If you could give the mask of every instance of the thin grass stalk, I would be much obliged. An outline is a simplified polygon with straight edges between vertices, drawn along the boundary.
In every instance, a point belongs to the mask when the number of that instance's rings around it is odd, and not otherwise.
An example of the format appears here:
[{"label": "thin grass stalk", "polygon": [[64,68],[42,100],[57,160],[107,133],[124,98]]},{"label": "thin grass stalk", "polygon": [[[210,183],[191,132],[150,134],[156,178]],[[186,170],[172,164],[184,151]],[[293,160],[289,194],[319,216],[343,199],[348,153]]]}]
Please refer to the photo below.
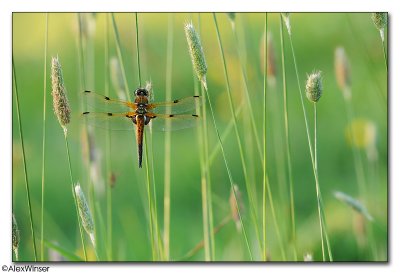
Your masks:
[{"label": "thin grass stalk", "polygon": [[[350,137],[352,144],[351,146],[354,162],[356,173],[357,182],[359,191],[359,195],[364,199],[368,198],[367,197],[367,187],[364,169],[363,165],[362,158],[360,151],[354,146],[355,142],[355,138],[353,128],[350,128]],[[374,247],[376,245],[374,237],[371,232],[372,228],[371,224],[367,223],[367,235],[369,239],[370,243],[371,253],[376,260],[377,258],[376,251]],[[347,119],[350,126],[354,118],[353,108],[351,98],[345,99],[346,111]]]},{"label": "thin grass stalk", "polygon": [[[231,188],[235,187],[234,186],[232,175],[229,166],[226,156],[224,148],[222,142],[221,137],[219,133],[215,118],[214,111],[212,107],[210,96],[208,90],[205,90],[205,94],[207,95],[207,100],[210,107],[210,111],[213,122],[214,128],[215,128],[220,147],[224,162],[228,175]],[[243,220],[238,203],[236,192],[234,191],[235,202],[237,209],[240,221],[241,227],[243,231],[244,238],[249,254],[251,260],[253,260],[253,256],[250,247],[247,235],[243,222]]]},{"label": "thin grass stalk", "polygon": [[[266,186],[267,178],[266,174],[267,170],[267,144],[266,140],[267,132],[267,128],[266,124],[267,120],[267,106],[266,108],[267,100],[267,72],[266,74],[267,68],[267,34],[265,37],[264,52],[265,56],[264,61],[264,91],[263,96],[264,94],[263,107],[263,207],[262,205],[263,211],[262,217],[263,235],[263,260],[266,261],[267,259],[267,244],[266,225],[266,221],[267,217],[266,212]],[[267,33],[268,25],[267,21],[268,17],[267,13],[265,13],[265,33]]]},{"label": "thin grass stalk", "polygon": [[[320,195],[321,195],[319,186],[319,182],[317,182],[316,185],[316,189],[318,204],[317,202],[318,208],[319,219],[320,227],[321,241],[322,245],[322,249],[323,261],[325,261],[326,260],[324,244],[324,236],[322,218],[321,206],[321,202]],[[318,177],[317,169],[318,171],[317,164],[317,107],[315,102],[313,103],[314,111],[314,169]]]},{"label": "thin grass stalk", "polygon": [[385,63],[385,67],[387,73],[388,71],[388,63],[386,49],[385,44],[383,39],[381,39],[381,41],[383,52]]},{"label": "thin grass stalk", "polygon": [[297,261],[297,255],[296,232],[295,216],[294,201],[293,178],[292,168],[291,151],[290,141],[289,138],[290,134],[289,127],[289,121],[288,106],[287,93],[286,70],[285,54],[284,52],[285,42],[283,32],[283,20],[280,16],[280,28],[281,50],[282,65],[283,87],[283,91],[284,89],[283,96],[284,119],[285,127],[285,141],[287,166],[289,182],[290,207],[291,232],[291,239],[293,247],[294,260]]},{"label": "thin grass stalk", "polygon": [[[209,151],[207,119],[206,110],[206,105],[204,101],[205,99],[205,89],[204,85],[201,85],[201,93],[203,102],[202,107],[202,119],[203,123],[202,124],[203,130],[204,156],[205,166],[206,190],[207,190],[206,194],[208,222],[208,229],[210,245],[210,250],[211,260],[214,261],[215,259],[215,240],[214,233],[211,233],[214,227],[214,223],[212,205],[211,177],[210,166],[211,168],[210,162]],[[201,26],[200,13],[198,13],[199,34],[201,34]]]},{"label": "thin grass stalk", "polygon": [[[89,60],[85,60],[85,56],[84,51],[86,46],[86,54],[88,51],[87,47],[88,47],[87,43],[84,44],[84,38],[83,21],[82,14],[77,13],[78,31],[78,52],[79,70],[81,90],[86,90],[87,84],[87,69],[86,64]],[[89,172],[86,172],[86,180],[89,187],[89,197],[90,207],[93,212],[95,211],[94,204],[95,199],[94,196],[94,186],[91,180]],[[87,128],[87,124],[86,119],[81,129],[83,133],[86,142],[89,142],[89,134]],[[90,167],[90,159],[88,156],[85,160],[86,167]],[[83,112],[84,101],[80,99],[80,111]],[[73,190],[74,200],[76,201],[75,197],[74,184],[73,185]],[[97,253],[96,247],[94,247],[96,255]],[[66,134],[66,130],[64,127],[64,134]],[[80,227],[80,234],[83,229]],[[85,259],[87,262],[87,257],[85,254]],[[85,247],[83,252],[86,253]],[[84,245],[83,237],[82,242]],[[95,230],[95,235],[97,232]],[[80,222],[79,225],[81,226]]]},{"label": "thin grass stalk", "polygon": [[246,73],[245,62],[245,58],[240,53],[239,44],[240,46],[240,41],[238,35],[237,30],[234,26],[233,29],[233,33],[235,38],[237,51],[240,61],[242,78],[243,78],[244,87],[246,102],[248,107],[247,110],[250,117],[252,131],[256,142],[258,154],[261,162],[263,161],[262,150],[261,145],[257,131],[257,127],[256,125],[253,111],[254,109],[251,102],[248,87],[248,78]]},{"label": "thin grass stalk", "polygon": [[249,202],[251,210],[251,214],[258,241],[261,247],[262,246],[258,227],[257,216],[255,208],[253,194],[251,190],[248,178],[247,169],[245,162],[243,149],[240,138],[237,124],[231,91],[229,81],[227,69],[226,62],[219,30],[218,24],[215,13],[213,13],[214,23],[217,35],[217,38],[219,46],[221,58],[224,69],[224,74],[229,102],[231,112],[234,122],[234,126],[237,142],[239,148],[240,158],[241,158],[242,170],[244,175],[246,187],[249,199]]},{"label": "thin grass stalk", "polygon": [[[171,201],[170,195],[171,185],[171,132],[167,130],[165,133],[164,148],[165,153],[164,160],[164,238],[164,254],[165,260],[170,261],[170,219],[171,209],[170,205]],[[170,101],[172,97],[171,95],[172,91],[172,75],[173,53],[173,33],[174,29],[173,24],[173,14],[170,14],[168,20],[168,27],[167,50],[166,79],[166,101]],[[166,126],[170,129],[170,122],[168,121]]]},{"label": "thin grass stalk", "polygon": [[114,37],[116,41],[116,48],[120,66],[121,68],[122,74],[125,90],[127,100],[129,100],[130,97],[129,92],[129,87],[126,76],[125,68],[123,60],[122,52],[121,48],[121,44],[118,30],[115,19],[114,14],[115,13],[111,13],[111,16],[114,33]]},{"label": "thin grass stalk", "polygon": [[[161,257],[162,255],[160,243],[159,239],[158,224],[157,218],[156,195],[156,188],[154,179],[154,166],[150,166],[149,162],[148,143],[146,131],[144,134],[145,157],[146,165],[146,175],[148,187],[148,193],[150,221],[150,225],[152,228],[153,256],[153,260],[157,260],[157,256]],[[136,40],[137,66],[139,87],[143,86],[142,85],[140,59],[139,34],[138,15],[139,14],[135,13],[135,20]],[[151,178],[150,172],[153,172],[153,181]],[[150,139],[151,137],[151,130],[150,132]]]},{"label": "thin grass stalk", "polygon": [[[221,138],[222,142],[224,143],[226,139],[227,139],[233,128],[234,123],[234,119],[232,117],[222,133]],[[217,142],[211,150],[210,157],[210,163],[209,161],[210,166],[212,165],[220,149],[219,143]],[[239,106],[236,108],[235,115],[237,117],[242,113],[244,106],[244,102],[241,102]]]},{"label": "thin grass stalk", "polygon": [[[206,167],[204,143],[206,138],[205,139],[204,135],[206,124],[204,121],[205,117],[205,104],[204,100],[206,99],[202,95],[202,101],[203,101],[201,109],[200,109],[202,117],[202,122],[201,127],[198,127],[198,136],[201,136],[198,138],[200,157],[201,181],[202,207],[203,233],[203,239],[202,243],[205,250],[205,260],[210,262],[210,252],[209,229],[208,220],[209,220],[207,212],[208,208],[206,203],[206,199],[204,199],[204,195],[207,195],[207,192],[203,193],[204,185],[206,185],[202,182],[206,181]],[[199,86],[195,72],[193,70],[194,86],[195,94],[199,96]],[[201,92],[204,93],[203,89]]]},{"label": "thin grass stalk", "polygon": [[42,157],[41,190],[41,238],[40,236],[41,242],[41,261],[44,261],[44,222],[45,190],[45,168],[46,160],[45,155],[46,151],[45,147],[46,141],[46,112],[47,78],[47,59],[48,37],[48,13],[46,13],[45,26],[45,30],[44,53],[44,66],[43,89],[43,117],[42,140]]},{"label": "thin grass stalk", "polygon": [[[211,99],[209,93],[207,89],[205,89],[205,92],[210,109],[211,116],[216,133],[221,151],[229,179],[230,185],[232,189],[234,186],[232,175],[229,166],[224,149],[219,131],[216,123],[214,111],[211,103]],[[249,253],[250,259],[253,260],[253,256],[250,247],[248,239],[247,233],[244,226],[243,221],[242,215],[241,215],[237,197],[235,190],[233,193],[234,193],[235,202],[239,217],[242,230],[243,230],[244,239]]]},{"label": "thin grass stalk", "polygon": [[25,150],[21,118],[19,100],[17,83],[17,79],[14,61],[13,55],[12,58],[12,65],[15,97],[17,113],[18,123],[18,128],[20,136],[21,142],[22,153],[22,157],[24,173],[25,184],[27,199],[27,206],[28,206],[30,226],[32,241],[33,247],[32,245],[34,256],[34,260],[37,261],[37,257],[35,237],[35,236],[32,211],[31,206],[31,202],[29,186],[26,164]]},{"label": "thin grass stalk", "polygon": [[[300,81],[297,64],[295,53],[293,45],[292,36],[291,32],[289,33],[288,33],[290,44],[293,59],[294,65],[297,81],[300,98],[302,107],[304,120],[305,122],[306,132],[308,143],[311,161],[315,180],[316,184],[316,189],[320,190],[319,189],[318,176],[315,169],[315,164],[310,134],[305,108],[302,90],[301,88]],[[325,219],[325,214],[323,208],[323,203],[321,199],[319,198],[319,192],[318,192],[317,203],[319,203],[322,208],[322,219]],[[327,243],[329,259],[331,262],[333,259],[330,247],[330,244]],[[327,232],[324,232],[325,236],[325,239],[327,239]],[[323,223],[327,223],[323,220],[322,221]],[[321,240],[323,241],[323,237]],[[324,227],[323,230],[325,230]],[[281,23],[282,25],[282,20]]]},{"label": "thin grass stalk", "polygon": [[[108,130],[106,133],[105,147],[106,169],[106,178],[107,212],[107,256],[109,261],[112,261],[113,255],[112,235],[113,230],[112,223],[112,185],[109,181],[111,177],[111,138],[110,133]],[[109,96],[110,71],[109,64],[109,23],[108,16],[105,17],[106,22],[105,31],[105,39],[104,43],[105,49],[104,53],[105,57],[105,69],[104,73],[105,77],[104,79],[105,91],[105,95]],[[108,119],[107,122],[108,125]]]},{"label": "thin grass stalk", "polygon": [[[195,247],[188,252],[187,252],[185,256],[184,256],[180,259],[177,261],[184,261],[189,259],[192,257],[199,251],[206,246],[204,240],[200,242],[195,246]],[[232,219],[233,218],[229,215],[228,215],[214,228],[212,234],[215,235],[219,232],[220,232],[223,227],[229,223]]]},{"label": "thin grass stalk", "polygon": [[369,44],[363,38],[362,40],[361,31],[356,29],[350,15],[352,13],[346,13],[346,17],[349,28],[351,32],[352,36],[359,47],[361,47],[363,52],[363,59],[367,60],[368,62],[367,68],[369,73],[369,77],[374,78],[373,84],[375,85],[374,89],[379,90],[379,94],[381,99],[379,102],[381,107],[386,106],[387,97],[388,96],[384,94],[384,91],[380,85],[378,84],[379,80],[376,73],[372,69],[370,69],[375,67],[371,58],[371,56],[368,52],[367,46],[365,45]]},{"label": "thin grass stalk", "polygon": [[74,202],[78,223],[81,241],[84,255],[85,261],[88,261],[87,256],[86,248],[84,240],[82,225],[81,220],[79,216],[79,213],[77,204],[77,200],[75,192],[75,186],[76,186],[73,180],[72,169],[71,165],[70,152],[69,145],[66,128],[64,128],[64,137],[67,157],[69,173],[71,183]]},{"label": "thin grass stalk", "polygon": [[[355,142],[355,138],[352,127],[351,129],[350,127],[350,138],[352,142],[351,149],[352,147],[352,152],[355,166],[357,181],[360,194],[364,198],[366,198],[367,192],[366,182],[364,170],[362,162],[362,158],[359,150],[355,148],[354,144]],[[354,120],[354,115],[351,100],[345,100],[346,110],[347,119],[349,124]]]}]

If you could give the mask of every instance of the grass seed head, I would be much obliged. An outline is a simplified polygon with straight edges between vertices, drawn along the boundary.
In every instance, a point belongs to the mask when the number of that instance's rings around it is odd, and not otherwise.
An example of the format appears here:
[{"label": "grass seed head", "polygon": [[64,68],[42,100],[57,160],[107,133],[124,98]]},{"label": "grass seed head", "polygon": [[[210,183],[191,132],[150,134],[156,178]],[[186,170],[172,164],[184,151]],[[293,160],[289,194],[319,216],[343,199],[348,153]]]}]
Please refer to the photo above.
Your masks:
[{"label": "grass seed head", "polygon": [[313,261],[313,257],[311,253],[307,253],[305,254],[304,255],[304,262],[309,262]]},{"label": "grass seed head", "polygon": [[207,89],[206,78],[207,66],[200,38],[194,27],[192,23],[187,23],[184,28],[189,50],[189,51],[194,69],[199,80],[202,82],[203,86]]},{"label": "grass seed head", "polygon": [[[275,86],[276,84],[276,77],[277,69],[276,58],[276,54],[273,41],[272,33],[268,31],[267,36],[267,56],[266,60],[267,64],[267,70],[266,72],[268,81],[268,85]],[[264,71],[265,57],[265,32],[261,38],[260,45],[260,58],[261,70]]]},{"label": "grass seed head", "polygon": [[[243,203],[242,199],[241,194],[237,185],[234,185],[231,191],[230,195],[229,200],[231,211],[231,215],[236,225],[238,231],[242,230],[241,229],[240,217],[239,214],[238,209],[239,207],[240,212],[243,212]],[[235,193],[236,195],[236,200],[235,197]]]},{"label": "grass seed head", "polygon": [[67,95],[67,91],[64,84],[63,75],[61,66],[58,56],[52,58],[51,74],[52,86],[53,107],[56,115],[61,126],[63,127],[64,131],[66,131],[66,127],[70,122],[71,111],[68,100]]},{"label": "grass seed head", "polygon": [[12,246],[13,250],[17,257],[18,251],[20,240],[20,234],[16,220],[14,214],[12,214]]},{"label": "grass seed head", "polygon": [[309,75],[306,84],[306,94],[308,99],[312,102],[318,102],[322,94],[323,87],[322,86],[322,80],[321,71],[316,71]]},{"label": "grass seed head", "polygon": [[376,27],[379,31],[381,36],[382,41],[384,41],[384,28],[386,27],[387,23],[387,13],[385,12],[376,12],[371,14],[371,18]]},{"label": "grass seed head", "polygon": [[235,23],[236,13],[234,12],[228,12],[226,13],[231,23],[232,29],[236,28],[235,27]]},{"label": "grass seed head", "polygon": [[79,184],[80,183],[77,183],[74,189],[76,197],[76,201],[78,209],[82,224],[85,230],[88,234],[92,242],[93,246],[95,246],[94,231],[94,224],[91,212],[90,211],[89,207],[84,194]]},{"label": "grass seed head", "polygon": [[114,89],[121,100],[125,100],[127,99],[124,92],[125,85],[121,68],[120,63],[117,57],[114,56],[110,58],[110,71],[111,81]]},{"label": "grass seed head", "polygon": [[371,18],[377,29],[380,30],[385,28],[387,24],[387,13],[385,12],[376,12],[371,14]]},{"label": "grass seed head", "polygon": [[367,219],[370,221],[374,220],[373,219],[373,218],[365,207],[361,202],[346,194],[342,192],[336,191],[335,190],[334,195],[336,198],[349,206],[357,212],[361,214]]},{"label": "grass seed head", "polygon": [[351,84],[350,65],[344,49],[343,47],[338,47],[335,51],[335,68],[336,78],[338,85],[342,91],[345,99],[347,100],[351,98],[350,88]]},{"label": "grass seed head", "polygon": [[282,12],[284,13],[281,13],[281,15],[284,21],[289,35],[291,35],[291,30],[290,19],[289,15],[290,17],[290,13],[286,12]]}]

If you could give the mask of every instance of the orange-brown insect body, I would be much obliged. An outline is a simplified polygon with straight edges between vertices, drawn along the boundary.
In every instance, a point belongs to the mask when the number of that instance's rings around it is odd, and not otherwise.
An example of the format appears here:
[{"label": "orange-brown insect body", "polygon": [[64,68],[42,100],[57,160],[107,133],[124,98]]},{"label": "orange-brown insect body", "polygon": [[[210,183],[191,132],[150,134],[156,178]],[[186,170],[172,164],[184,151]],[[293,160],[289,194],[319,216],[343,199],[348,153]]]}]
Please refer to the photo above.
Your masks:
[{"label": "orange-brown insect body", "polygon": [[135,115],[132,119],[136,126],[136,133],[138,148],[138,156],[139,168],[143,167],[142,166],[143,145],[143,141],[144,127],[146,125],[151,121],[150,117],[146,116],[147,111],[148,99],[148,91],[145,89],[138,88],[135,92],[135,104],[136,106]]}]

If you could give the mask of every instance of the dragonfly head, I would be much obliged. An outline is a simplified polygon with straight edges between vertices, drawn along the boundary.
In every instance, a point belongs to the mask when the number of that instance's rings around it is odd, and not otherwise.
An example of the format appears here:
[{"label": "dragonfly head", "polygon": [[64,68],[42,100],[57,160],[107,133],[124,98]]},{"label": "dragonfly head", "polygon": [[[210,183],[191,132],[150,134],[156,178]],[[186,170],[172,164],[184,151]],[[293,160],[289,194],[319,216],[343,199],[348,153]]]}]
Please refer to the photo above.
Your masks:
[{"label": "dragonfly head", "polygon": [[149,94],[148,90],[147,90],[144,88],[137,88],[134,93],[135,96],[146,96],[146,98]]}]

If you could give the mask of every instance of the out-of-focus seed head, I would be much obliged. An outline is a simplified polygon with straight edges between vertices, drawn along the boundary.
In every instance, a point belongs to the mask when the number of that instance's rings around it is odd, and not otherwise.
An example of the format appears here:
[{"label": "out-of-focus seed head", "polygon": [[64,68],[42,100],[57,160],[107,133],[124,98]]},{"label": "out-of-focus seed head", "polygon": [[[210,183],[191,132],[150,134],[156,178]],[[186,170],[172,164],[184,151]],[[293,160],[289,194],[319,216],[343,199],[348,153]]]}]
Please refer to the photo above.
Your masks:
[{"label": "out-of-focus seed head", "polygon": [[20,240],[20,234],[16,220],[14,214],[12,214],[12,246],[13,250],[17,257]]},{"label": "out-of-focus seed head", "polygon": [[305,262],[309,262],[313,261],[313,257],[311,253],[306,253],[304,256],[304,260]]},{"label": "out-of-focus seed head", "polygon": [[67,91],[64,85],[63,75],[61,65],[58,56],[52,58],[51,74],[52,84],[52,89],[53,105],[54,111],[57,117],[60,124],[63,128],[66,133],[66,127],[70,122],[71,108],[70,110],[69,102],[67,96]]},{"label": "out-of-focus seed head", "polygon": [[206,76],[207,70],[207,66],[200,38],[194,27],[192,23],[187,23],[184,28],[190,54],[194,70],[198,78],[202,83],[205,89],[207,89]]},{"label": "out-of-focus seed head", "polygon": [[308,77],[306,84],[306,95],[308,99],[312,102],[318,102],[322,94],[323,87],[322,86],[322,80],[321,71],[316,71],[318,72],[314,72],[310,75]]},{"label": "out-of-focus seed head", "polygon": [[[276,72],[277,74],[276,58],[275,49],[273,44],[273,40],[272,33],[268,31],[267,36],[267,60],[266,58],[267,65],[267,69],[266,73],[267,73],[268,84],[274,86],[276,83]],[[262,70],[264,70],[265,58],[265,32],[261,39],[260,44],[260,55]]]},{"label": "out-of-focus seed head", "polygon": [[[241,225],[239,213],[238,208],[240,211],[240,213],[242,213],[244,208],[241,193],[237,185],[234,185],[231,191],[230,195],[229,200],[231,211],[231,215],[236,225],[238,231],[242,230],[241,229]],[[235,200],[235,196],[236,194],[236,198]]]},{"label": "out-of-focus seed head", "polygon": [[354,120],[347,126],[346,131],[346,136],[348,143],[359,149],[364,149],[368,150],[368,148],[376,146],[377,135],[377,131],[375,123],[369,120],[360,118]]},{"label": "out-of-focus seed head", "polygon": [[93,245],[95,246],[94,231],[94,224],[91,212],[90,211],[89,207],[84,194],[79,184],[80,183],[77,183],[74,189],[76,198],[76,201],[79,213],[81,219],[82,225],[89,236],[91,240]]},{"label": "out-of-focus seed head", "polygon": [[284,12],[282,13],[281,14],[281,15],[284,21],[289,35],[291,35],[291,32],[290,17],[289,18],[290,14],[289,12]]},{"label": "out-of-focus seed head", "polygon": [[80,16],[81,28],[83,38],[86,40],[93,38],[95,34],[96,28],[96,17],[95,13],[80,13],[79,16]]},{"label": "out-of-focus seed head", "polygon": [[[348,91],[348,93],[350,93],[349,88],[350,90],[351,82],[350,67],[349,62],[347,56],[343,47],[337,47],[335,51],[335,68],[336,78],[338,85],[343,92]],[[345,98],[347,100],[350,95],[344,93]]]},{"label": "out-of-focus seed head", "polygon": [[235,27],[235,23],[236,13],[234,12],[228,12],[226,13],[231,23],[232,28],[234,29]]},{"label": "out-of-focus seed head", "polygon": [[387,23],[387,13],[385,12],[376,12],[371,14],[371,18],[376,27],[379,31],[381,36],[382,41],[384,41],[384,28],[386,27]]},{"label": "out-of-focus seed head", "polygon": [[363,215],[367,220],[371,221],[374,219],[373,218],[369,213],[365,206],[359,201],[352,197],[342,192],[341,192],[338,191],[334,192],[335,199],[336,198],[349,206],[354,210],[359,213]]},{"label": "out-of-focus seed head", "polygon": [[125,100],[127,99],[125,95],[124,90],[125,87],[121,68],[120,63],[117,57],[114,56],[110,58],[110,73],[112,85],[118,96],[120,100]]}]

